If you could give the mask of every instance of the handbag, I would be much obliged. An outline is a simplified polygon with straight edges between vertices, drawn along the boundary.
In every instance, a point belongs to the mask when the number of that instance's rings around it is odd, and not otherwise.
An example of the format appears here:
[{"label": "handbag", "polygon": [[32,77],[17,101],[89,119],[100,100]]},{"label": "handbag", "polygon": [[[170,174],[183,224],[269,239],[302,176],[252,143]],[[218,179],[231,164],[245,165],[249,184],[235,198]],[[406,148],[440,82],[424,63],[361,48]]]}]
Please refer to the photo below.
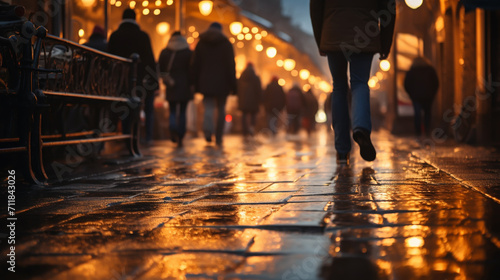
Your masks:
[{"label": "handbag", "polygon": [[162,73],[162,78],[168,87],[174,87],[176,83],[174,78],[170,75],[170,72],[176,52],[174,51],[171,57],[167,68],[167,72]]}]

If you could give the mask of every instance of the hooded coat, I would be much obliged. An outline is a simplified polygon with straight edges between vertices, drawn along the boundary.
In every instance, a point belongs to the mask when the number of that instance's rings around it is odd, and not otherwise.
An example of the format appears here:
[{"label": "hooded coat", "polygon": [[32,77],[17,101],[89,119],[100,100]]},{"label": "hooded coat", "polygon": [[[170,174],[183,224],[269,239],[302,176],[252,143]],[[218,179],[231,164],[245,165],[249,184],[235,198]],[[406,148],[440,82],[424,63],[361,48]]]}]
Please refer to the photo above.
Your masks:
[{"label": "hooded coat", "polygon": [[134,52],[140,55],[137,71],[137,81],[138,85],[146,85],[143,80],[146,78],[147,87],[146,90],[150,93],[158,88],[156,69],[156,66],[149,35],[141,30],[138,24],[133,20],[123,20],[118,29],[111,34],[108,44],[108,52],[128,59]]},{"label": "hooded coat", "polygon": [[200,92],[207,97],[227,97],[230,93],[237,94],[236,74],[235,70],[234,51],[232,45],[228,39],[221,31],[214,28],[210,28],[200,35],[200,39],[193,53],[192,68],[195,87],[196,92]]},{"label": "hooded coat", "polygon": [[[166,92],[166,101],[183,102],[190,101],[193,97],[193,93],[191,89],[190,65],[192,56],[192,52],[189,48],[189,45],[184,37],[180,35],[173,35],[170,39],[165,49],[161,53],[159,59],[159,67],[161,73],[169,72],[171,76],[175,81],[175,85],[171,88],[165,81],[164,83],[167,89]],[[168,69],[169,64],[175,51],[170,71]]]},{"label": "hooded coat", "polygon": [[260,78],[256,74],[253,67],[247,67],[243,72],[240,77],[238,81],[238,106],[241,111],[249,113],[257,113],[259,109],[259,104],[261,99],[262,91]]},{"label": "hooded coat", "polygon": [[353,53],[381,53],[381,55],[388,55],[392,43],[396,12],[395,0],[310,0],[310,13],[315,39],[321,53],[341,51],[347,56]]},{"label": "hooded coat", "polygon": [[436,94],[439,87],[439,82],[437,73],[433,66],[422,57],[418,57],[414,59],[414,60],[410,69],[407,73],[405,77],[404,84],[405,89],[409,95],[412,100],[418,102],[423,103],[427,103],[432,102]]}]

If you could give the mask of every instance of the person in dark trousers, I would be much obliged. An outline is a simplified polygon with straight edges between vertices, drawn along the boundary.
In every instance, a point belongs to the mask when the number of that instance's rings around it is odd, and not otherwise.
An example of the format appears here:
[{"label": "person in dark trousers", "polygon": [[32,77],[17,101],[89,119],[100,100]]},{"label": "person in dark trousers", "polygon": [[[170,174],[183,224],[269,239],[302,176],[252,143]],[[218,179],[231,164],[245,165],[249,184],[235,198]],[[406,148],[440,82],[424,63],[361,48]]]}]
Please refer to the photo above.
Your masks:
[{"label": "person in dark trousers", "polygon": [[282,86],[279,85],[278,81],[278,77],[274,76],[271,81],[267,86],[263,93],[262,98],[266,112],[268,124],[268,127],[271,131],[273,136],[277,135],[278,129],[280,116],[286,104],[286,96]]},{"label": "person in dark trousers", "polygon": [[286,94],[286,106],[288,122],[288,132],[291,134],[296,134],[300,131],[302,116],[305,106],[305,99],[304,95],[302,91],[298,85],[294,85]]},{"label": "person in dark trousers", "polygon": [[309,89],[304,95],[305,103],[303,117],[303,125],[307,132],[309,136],[310,136],[315,129],[316,123],[315,117],[319,107],[318,101],[314,95],[311,89]]},{"label": "person in dark trousers", "polygon": [[[439,87],[439,82],[437,73],[435,69],[425,57],[418,57],[414,59],[410,68],[406,75],[404,82],[404,86],[412,101],[415,115],[414,117],[415,133],[419,138],[422,134],[422,130],[427,137],[430,132],[431,112],[432,104]],[[422,121],[422,110],[423,112],[423,124]]]},{"label": "person in dark trousers", "polygon": [[[370,136],[372,127],[370,112],[370,94],[368,84],[372,60],[375,53],[380,53],[380,59],[387,59],[392,44],[396,12],[395,0],[310,0],[310,14],[315,38],[320,54],[327,56],[333,80],[332,107],[332,122],[335,134],[335,146],[337,153],[337,161],[341,164],[348,164],[351,147],[351,140],[350,133],[352,124],[353,138],[360,147],[360,153],[362,158],[367,161],[373,161],[376,157],[376,151],[371,141]],[[350,72],[350,85],[352,96],[352,123],[349,115],[348,96],[349,85],[347,72],[348,68]]]},{"label": "person in dark trousers", "polygon": [[83,45],[102,51],[106,51],[107,49],[107,37],[103,28],[97,25],[94,28],[92,33],[88,41]]},{"label": "person in dark trousers", "polygon": [[190,71],[190,65],[192,56],[192,52],[189,48],[186,38],[182,36],[180,32],[176,31],[172,35],[165,49],[161,53],[159,59],[159,65],[161,76],[169,75],[174,82],[170,84],[166,78],[163,79],[166,89],[166,100],[168,101],[170,110],[169,123],[170,134],[172,141],[178,143],[178,147],[182,147],[183,143],[183,139],[186,132],[186,108],[188,103],[193,97],[193,91],[191,86]]},{"label": "person in dark trousers", "polygon": [[248,63],[246,69],[242,73],[238,81],[238,107],[242,112],[242,132],[244,137],[250,136],[254,136],[255,130],[256,116],[258,112],[262,94],[261,81],[259,77],[256,74],[252,63]]},{"label": "person in dark trousers", "polygon": [[215,125],[215,139],[218,146],[222,146],[222,139],[225,120],[225,106],[228,94],[237,94],[237,87],[235,66],[234,53],[232,45],[226,36],[222,32],[222,28],[221,24],[217,22],[213,22],[207,30],[200,35],[200,39],[193,53],[192,66],[194,81],[196,92],[200,92],[204,97],[203,101],[204,109],[203,131],[207,142],[211,142],[214,131],[214,114],[217,109],[217,117]]},{"label": "person in dark trousers", "polygon": [[144,104],[144,109],[146,120],[145,126],[146,130],[146,135],[145,139],[147,144],[151,143],[153,135],[154,98],[159,86],[155,61],[149,35],[145,32],[141,30],[136,20],[136,13],[131,9],[126,9],[123,13],[122,20],[118,29],[111,34],[108,44],[108,52],[122,57],[129,58],[133,53],[137,53],[140,57],[137,72],[137,86],[132,93],[141,98]]}]

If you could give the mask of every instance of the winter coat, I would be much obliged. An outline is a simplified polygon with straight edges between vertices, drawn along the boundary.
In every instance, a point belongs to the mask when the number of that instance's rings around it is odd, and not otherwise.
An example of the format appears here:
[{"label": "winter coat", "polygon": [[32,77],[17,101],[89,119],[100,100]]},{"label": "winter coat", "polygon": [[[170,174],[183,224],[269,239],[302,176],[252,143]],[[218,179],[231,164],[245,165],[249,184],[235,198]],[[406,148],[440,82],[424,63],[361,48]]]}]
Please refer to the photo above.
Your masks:
[{"label": "winter coat", "polygon": [[295,86],[293,86],[286,95],[286,105],[287,113],[290,114],[299,115],[304,112],[303,111],[306,103],[304,95],[299,87]]},{"label": "winter coat", "polygon": [[158,87],[156,70],[156,66],[150,40],[148,34],[142,31],[137,23],[133,20],[125,19],[122,22],[117,30],[111,34],[108,44],[108,52],[128,59],[134,53],[139,54],[140,58],[137,70],[137,85],[144,85],[147,92],[155,91]]},{"label": "winter coat", "polygon": [[238,81],[238,107],[241,111],[249,113],[257,113],[259,109],[259,104],[261,99],[262,91],[260,78],[254,72],[253,68],[249,67],[243,71]]},{"label": "winter coat", "polygon": [[[337,51],[341,51],[347,56],[353,53],[380,53],[388,56],[392,42],[396,13],[395,0],[310,0],[310,13],[315,39],[320,51],[324,53]],[[381,21],[380,28],[378,23],[379,17]]]},{"label": "winter coat", "polygon": [[92,34],[89,38],[88,42],[83,45],[86,46],[105,52],[107,49],[107,43],[106,38],[102,36],[99,34]]},{"label": "winter coat", "polygon": [[231,93],[236,94],[237,91],[234,52],[232,45],[225,35],[220,31],[214,28],[210,28],[200,35],[200,39],[194,51],[193,56],[192,68],[195,87],[196,92],[199,92],[208,97],[225,97]]},{"label": "winter coat", "polygon": [[406,74],[404,84],[405,89],[409,95],[412,100],[417,102],[426,103],[432,102],[436,94],[439,87],[439,82],[437,73],[433,66],[429,63],[423,58],[417,57],[413,62],[411,68]]},{"label": "winter coat", "polygon": [[[179,35],[176,35],[171,37],[165,49],[161,53],[159,59],[159,64],[160,72],[163,73],[169,72],[171,77],[175,80],[175,84],[172,88],[164,81],[166,88],[166,101],[173,101],[177,102],[188,101],[193,98],[193,93],[191,89],[190,67],[192,52],[189,48],[189,46],[185,38]],[[171,58],[175,51],[170,71],[168,69]]]},{"label": "winter coat", "polygon": [[285,108],[286,102],[286,96],[284,92],[282,87],[279,85],[277,80],[272,80],[268,85],[264,91],[262,98],[267,113],[279,112]]}]

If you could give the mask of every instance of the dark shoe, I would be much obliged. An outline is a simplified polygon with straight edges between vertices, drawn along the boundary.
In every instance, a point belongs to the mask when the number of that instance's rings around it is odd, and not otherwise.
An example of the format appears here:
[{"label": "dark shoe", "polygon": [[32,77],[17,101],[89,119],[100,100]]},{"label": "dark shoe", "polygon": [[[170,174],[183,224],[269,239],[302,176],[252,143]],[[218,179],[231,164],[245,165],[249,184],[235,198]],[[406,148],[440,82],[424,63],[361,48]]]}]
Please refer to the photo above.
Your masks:
[{"label": "dark shoe", "polygon": [[368,131],[362,130],[358,130],[354,131],[353,136],[354,141],[357,142],[360,148],[360,154],[363,159],[367,161],[371,161],[375,160],[376,156],[376,151],[370,139],[370,135]]},{"label": "dark shoe", "polygon": [[349,165],[349,153],[345,154],[337,153],[337,164],[340,165]]},{"label": "dark shoe", "polygon": [[170,132],[170,136],[171,140],[173,143],[177,143],[178,139],[178,135],[176,131],[171,130]]},{"label": "dark shoe", "polygon": [[212,134],[208,132],[204,132],[204,134],[206,142],[210,143],[211,141],[212,143]]}]

